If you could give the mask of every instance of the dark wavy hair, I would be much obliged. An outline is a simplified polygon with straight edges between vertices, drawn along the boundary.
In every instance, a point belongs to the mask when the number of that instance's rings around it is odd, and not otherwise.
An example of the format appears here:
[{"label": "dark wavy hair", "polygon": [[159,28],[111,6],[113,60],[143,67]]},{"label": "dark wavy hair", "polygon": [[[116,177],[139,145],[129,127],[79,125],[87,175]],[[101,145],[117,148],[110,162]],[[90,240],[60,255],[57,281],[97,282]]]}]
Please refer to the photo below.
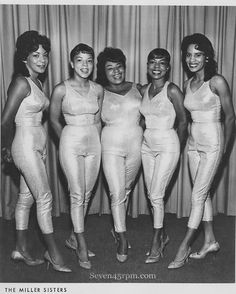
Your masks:
[{"label": "dark wavy hair", "polygon": [[195,44],[195,49],[202,51],[205,55],[207,62],[205,63],[204,72],[204,81],[207,81],[217,73],[217,63],[214,58],[215,58],[215,55],[214,50],[212,44],[208,38],[204,35],[199,33],[196,33],[185,37],[184,38],[181,45],[182,55],[182,62],[184,71],[187,73],[188,78],[191,78],[194,74],[189,69],[186,63],[186,57],[188,46],[192,44]]},{"label": "dark wavy hair", "polygon": [[[81,52],[82,53],[90,54],[94,61],[95,55],[93,48],[89,46],[88,45],[83,43],[80,43],[77,45],[71,50],[70,55],[70,60],[72,63],[74,59],[76,55],[77,55]],[[71,77],[74,75],[74,71],[70,64],[69,66],[69,73]],[[88,78],[91,80],[93,75],[93,70],[92,72]]]},{"label": "dark wavy hair", "polygon": [[[16,50],[14,58],[14,72],[13,76],[15,76],[22,75],[27,77],[29,76],[29,72],[24,62],[26,60],[30,53],[37,51],[39,47],[39,45],[43,45],[42,46],[47,53],[49,53],[51,49],[50,39],[43,35],[40,35],[37,31],[31,30],[32,31],[27,31],[22,34],[17,38],[16,45]],[[39,79],[43,82],[47,74],[47,69],[44,73],[39,75]]]},{"label": "dark wavy hair", "polygon": [[[147,61],[148,62],[152,59],[158,58],[156,59],[166,58],[164,59],[168,62],[168,66],[169,66],[167,73],[166,71],[165,79],[168,80],[169,78],[171,66],[170,68],[170,62],[171,58],[169,53],[166,49],[160,48],[155,48],[148,54]],[[148,73],[147,72],[147,78],[149,84],[152,80]]]},{"label": "dark wavy hair", "polygon": [[121,49],[117,48],[109,47],[107,47],[98,55],[97,60],[97,75],[96,82],[102,85],[102,86],[106,86],[109,84],[108,80],[106,76],[105,69],[105,65],[107,61],[114,62],[119,62],[124,66],[122,67],[126,68],[126,57]]}]

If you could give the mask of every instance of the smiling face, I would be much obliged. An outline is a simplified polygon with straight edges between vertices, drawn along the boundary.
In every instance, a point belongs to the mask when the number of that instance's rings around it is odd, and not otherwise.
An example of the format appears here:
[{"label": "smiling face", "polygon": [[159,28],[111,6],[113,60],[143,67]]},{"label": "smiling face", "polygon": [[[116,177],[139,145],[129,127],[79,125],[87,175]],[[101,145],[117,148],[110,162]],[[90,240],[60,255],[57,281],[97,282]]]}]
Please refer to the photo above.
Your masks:
[{"label": "smiling face", "polygon": [[25,61],[24,62],[28,70],[30,75],[33,76],[44,73],[47,67],[48,63],[48,52],[41,46],[43,45],[39,45],[39,48],[35,51],[29,54]]},{"label": "smiling face", "polygon": [[110,84],[117,85],[121,84],[125,79],[125,69],[122,63],[120,62],[115,62],[107,61],[105,64],[105,72],[107,79]]},{"label": "smiling face", "polygon": [[167,72],[169,68],[169,64],[165,57],[156,57],[148,60],[147,67],[147,72],[149,76],[153,79],[158,79],[163,78],[165,77]]},{"label": "smiling face", "polygon": [[90,76],[93,70],[94,65],[94,61],[92,55],[88,53],[79,52],[79,53],[74,56],[73,61],[71,61],[71,66],[74,70],[74,73],[78,75],[80,77],[86,79]]},{"label": "smiling face", "polygon": [[187,49],[186,57],[185,60],[188,67],[190,71],[194,73],[199,71],[204,70],[206,59],[204,52],[201,51],[196,49],[198,45],[194,44],[190,44]]}]

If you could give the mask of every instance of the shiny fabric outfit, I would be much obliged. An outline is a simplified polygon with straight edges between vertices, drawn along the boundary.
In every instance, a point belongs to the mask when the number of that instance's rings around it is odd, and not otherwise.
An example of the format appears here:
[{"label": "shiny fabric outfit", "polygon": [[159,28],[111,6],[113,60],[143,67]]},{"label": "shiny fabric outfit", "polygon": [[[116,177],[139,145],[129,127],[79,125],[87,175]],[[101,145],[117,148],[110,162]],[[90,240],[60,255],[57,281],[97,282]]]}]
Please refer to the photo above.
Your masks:
[{"label": "shiny fabric outfit", "polygon": [[219,96],[212,92],[209,85],[210,81],[204,82],[200,88],[193,92],[190,87],[191,80],[187,83],[184,105],[190,111],[192,119],[191,131],[188,143],[188,154],[191,177],[193,181],[192,202],[192,206],[188,224],[188,228],[197,229],[201,221],[212,221],[213,217],[212,201],[209,194],[209,190],[220,162],[222,155],[224,142],[223,133],[221,122],[221,105]]},{"label": "shiny fabric outfit", "polygon": [[51,212],[52,208],[52,196],[48,180],[45,163],[46,155],[46,133],[41,123],[43,110],[49,106],[49,100],[45,95],[34,83],[30,78],[26,78],[30,86],[30,94],[22,102],[16,114],[15,120],[16,126],[16,131],[11,150],[12,156],[15,164],[21,173],[20,180],[20,190],[15,211],[16,229],[19,230],[26,230],[28,227],[30,209],[35,200],[36,201],[37,217],[38,223],[42,233],[47,234],[52,233],[53,231]]},{"label": "shiny fabric outfit", "polygon": [[70,193],[71,209],[71,216],[75,234],[84,232],[84,217],[99,172],[101,157],[101,147],[98,123],[95,119],[95,115],[99,111],[98,100],[95,83],[89,80],[90,86],[88,94],[83,96],[70,86],[69,81],[64,81],[66,92],[62,102],[62,111],[66,122],[66,126],[63,129],[60,140],[59,153],[60,162],[67,179]]},{"label": "shiny fabric outfit", "polygon": [[115,230],[117,232],[126,232],[126,207],[129,195],[132,189],[141,164],[141,147],[143,135],[143,131],[139,124],[140,120],[140,114],[139,109],[141,102],[141,96],[135,84],[133,84],[130,90],[124,95],[118,94],[105,90],[101,116],[105,125],[102,130],[101,145],[102,143],[102,156],[103,170],[108,184],[111,200],[111,209],[113,217]]},{"label": "shiny fabric outfit", "polygon": [[149,84],[144,94],[143,100],[140,109],[140,111],[145,118],[146,128],[144,134],[144,138],[142,146],[142,162],[144,171],[144,175],[147,191],[153,210],[153,224],[154,228],[158,229],[163,227],[164,209],[164,198],[166,189],[169,183],[178,162],[180,150],[178,135],[173,127],[175,122],[176,115],[174,107],[167,95],[167,88],[170,82],[166,82],[162,90],[150,100],[148,92],[151,84]]}]

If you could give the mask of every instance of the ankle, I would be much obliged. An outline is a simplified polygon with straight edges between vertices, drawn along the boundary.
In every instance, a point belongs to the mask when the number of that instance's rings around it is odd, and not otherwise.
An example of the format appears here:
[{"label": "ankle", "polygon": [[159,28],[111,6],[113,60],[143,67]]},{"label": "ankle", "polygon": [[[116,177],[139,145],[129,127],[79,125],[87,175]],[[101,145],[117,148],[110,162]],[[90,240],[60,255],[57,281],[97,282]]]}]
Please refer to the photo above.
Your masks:
[{"label": "ankle", "polygon": [[79,248],[81,249],[77,249],[76,251],[77,257],[80,259],[78,260],[84,261],[88,261],[88,254],[87,249],[82,248],[84,249]]},{"label": "ankle", "polygon": [[126,240],[119,240],[119,244],[117,249],[117,253],[122,254],[127,254],[128,250],[128,241]]}]

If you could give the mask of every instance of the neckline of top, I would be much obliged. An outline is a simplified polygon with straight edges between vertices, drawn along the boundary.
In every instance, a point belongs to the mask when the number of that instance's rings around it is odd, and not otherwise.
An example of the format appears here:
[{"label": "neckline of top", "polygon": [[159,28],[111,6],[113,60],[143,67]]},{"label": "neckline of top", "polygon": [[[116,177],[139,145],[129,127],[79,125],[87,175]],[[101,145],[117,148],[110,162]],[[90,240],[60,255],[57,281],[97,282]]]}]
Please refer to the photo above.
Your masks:
[{"label": "neckline of top", "polygon": [[40,87],[36,84],[34,80],[33,80],[29,77],[28,76],[28,80],[32,82],[32,83],[36,88],[42,92],[43,92],[42,86],[42,82],[41,84],[40,80],[38,80],[39,82]]},{"label": "neckline of top", "polygon": [[207,82],[203,81],[202,83],[194,92],[191,88],[191,83],[193,79],[191,79],[189,83],[189,88],[192,93],[193,94],[194,94],[202,88],[202,86]]},{"label": "neckline of top", "polygon": [[109,92],[113,94],[115,94],[119,96],[124,97],[131,91],[133,87],[133,83],[131,83],[131,86],[128,90],[128,91],[123,94],[117,93],[109,90],[105,88],[104,87],[105,91]]},{"label": "neckline of top", "polygon": [[160,94],[161,94],[164,89],[165,88],[167,83],[169,82],[167,81],[166,81],[163,86],[161,90],[161,91],[156,94],[151,98],[150,98],[149,94],[149,90],[152,84],[150,83],[147,89],[147,97],[149,101],[151,101],[155,98]]},{"label": "neckline of top", "polygon": [[76,89],[72,87],[68,80],[66,80],[66,83],[69,87],[70,88],[77,94],[81,96],[82,97],[86,96],[87,97],[89,93],[91,88],[91,84],[89,80],[88,83],[89,81],[89,88],[87,93],[82,95],[81,93],[76,90]]}]

